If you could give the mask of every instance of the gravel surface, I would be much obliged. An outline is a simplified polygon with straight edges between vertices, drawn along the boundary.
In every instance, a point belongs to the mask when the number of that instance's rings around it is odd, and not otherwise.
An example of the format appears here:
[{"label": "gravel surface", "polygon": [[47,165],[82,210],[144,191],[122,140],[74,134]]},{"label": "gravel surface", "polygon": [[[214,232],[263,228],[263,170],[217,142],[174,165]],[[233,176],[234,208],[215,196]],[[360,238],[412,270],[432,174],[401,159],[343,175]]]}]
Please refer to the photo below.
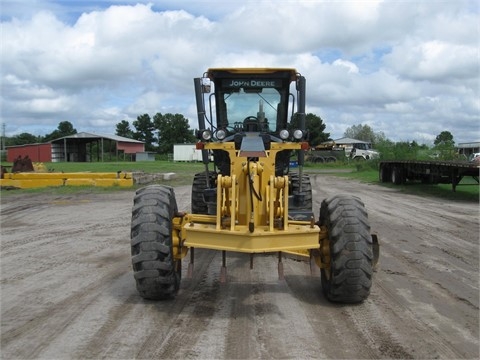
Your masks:
[{"label": "gravel surface", "polygon": [[[312,179],[316,214],[323,198],[340,193],[354,194],[362,198],[367,208],[373,232],[379,234],[381,254],[370,297],[360,305],[341,305],[329,303],[322,294],[319,271],[311,274],[307,263],[284,258],[285,281],[278,281],[277,259],[269,255],[255,255],[254,270],[249,270],[249,255],[231,253],[227,255],[227,284],[220,284],[221,252],[197,250],[194,276],[188,280],[185,273],[178,296],[174,300],[157,302],[144,300],[137,294],[131,268],[129,237],[133,191],[52,196],[43,194],[25,195],[18,193],[3,197],[1,205],[1,359],[142,358],[317,358],[340,359],[378,358],[425,359],[479,359],[479,204],[406,195],[397,190],[324,175],[315,175]],[[190,210],[190,186],[180,186],[175,189],[179,210]],[[188,256],[182,269],[187,270]]]}]

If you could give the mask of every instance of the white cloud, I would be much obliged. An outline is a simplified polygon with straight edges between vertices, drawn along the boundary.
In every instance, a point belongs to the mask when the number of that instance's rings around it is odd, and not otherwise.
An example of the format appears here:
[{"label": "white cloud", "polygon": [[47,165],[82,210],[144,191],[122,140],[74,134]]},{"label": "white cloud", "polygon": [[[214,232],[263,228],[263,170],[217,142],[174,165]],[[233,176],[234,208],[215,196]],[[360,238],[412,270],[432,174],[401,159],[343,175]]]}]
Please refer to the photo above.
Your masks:
[{"label": "white cloud", "polygon": [[356,65],[352,62],[340,59],[338,59],[333,62],[334,67],[335,66],[341,66],[345,67],[348,71],[348,73],[359,73],[359,69],[357,65]]},{"label": "white cloud", "polygon": [[410,41],[395,48],[390,54],[385,57],[386,63],[401,76],[417,80],[421,80],[434,81],[444,83],[448,81],[458,82],[459,81],[468,81],[478,76],[479,66],[479,57],[480,53],[477,45],[454,44],[438,40],[433,40],[420,43],[413,43]]},{"label": "white cloud", "polygon": [[457,142],[480,140],[479,51],[479,10],[476,1],[419,2],[414,6],[409,2],[387,1],[288,1],[250,0],[241,2],[152,0],[148,5],[133,0],[67,3],[60,1],[6,1],[2,2],[2,70],[1,115],[9,134],[37,130],[40,123],[46,134],[55,129],[60,121],[67,119],[80,131],[115,132],[115,124],[126,118],[131,122],[139,115],[171,112],[185,114],[192,127],[196,126],[192,78],[202,75],[209,66],[271,66],[294,67],[307,77],[307,111],[322,116],[332,137],[341,137],[347,127],[363,122],[394,140],[429,139],[445,129],[451,131]]}]

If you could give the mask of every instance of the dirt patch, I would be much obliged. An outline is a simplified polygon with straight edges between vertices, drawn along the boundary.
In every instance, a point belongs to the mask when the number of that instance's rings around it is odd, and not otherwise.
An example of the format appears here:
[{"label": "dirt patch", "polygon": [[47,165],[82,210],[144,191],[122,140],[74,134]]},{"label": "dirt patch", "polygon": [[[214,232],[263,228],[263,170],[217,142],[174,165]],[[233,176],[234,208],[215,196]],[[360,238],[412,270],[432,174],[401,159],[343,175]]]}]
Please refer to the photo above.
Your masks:
[{"label": "dirt patch", "polygon": [[[3,359],[22,358],[353,358],[412,358],[423,359],[479,358],[479,205],[402,194],[392,189],[324,175],[314,175],[312,181],[316,214],[324,197],[340,193],[355,194],[365,202],[373,232],[378,234],[381,245],[381,255],[370,297],[363,304],[351,306],[331,304],[323,297],[318,270],[311,276],[308,264],[290,259],[284,259],[285,281],[278,281],[276,257],[257,255],[251,271],[249,255],[229,253],[227,257],[227,284],[220,284],[221,253],[197,250],[194,278],[183,280],[176,300],[157,302],[147,301],[138,296],[131,271],[129,236],[133,191],[52,196],[39,194],[25,196],[18,192],[1,199],[1,351]],[[190,211],[190,186],[180,186],[175,189],[179,210]]]}]

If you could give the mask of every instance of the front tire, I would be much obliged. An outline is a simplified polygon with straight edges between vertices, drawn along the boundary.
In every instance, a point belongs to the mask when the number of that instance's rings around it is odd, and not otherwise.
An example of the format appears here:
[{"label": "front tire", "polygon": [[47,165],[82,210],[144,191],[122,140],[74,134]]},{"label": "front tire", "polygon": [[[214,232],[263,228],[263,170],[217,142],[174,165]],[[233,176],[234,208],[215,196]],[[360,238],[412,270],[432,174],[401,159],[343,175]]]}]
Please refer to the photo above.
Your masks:
[{"label": "front tire", "polygon": [[173,188],[159,185],[151,185],[136,191],[132,212],[131,231],[131,250],[133,271],[137,289],[143,298],[156,300],[172,298],[177,294],[181,279],[181,260],[175,260],[173,256],[172,233],[172,220],[177,210],[177,206]]},{"label": "front tire", "polygon": [[355,303],[361,302],[369,296],[373,273],[373,247],[367,213],[361,200],[355,196],[338,195],[325,200],[321,203],[320,216],[320,226],[326,226],[328,234],[329,261],[322,258],[329,266],[321,269],[321,278],[323,291],[326,297],[332,302]]}]

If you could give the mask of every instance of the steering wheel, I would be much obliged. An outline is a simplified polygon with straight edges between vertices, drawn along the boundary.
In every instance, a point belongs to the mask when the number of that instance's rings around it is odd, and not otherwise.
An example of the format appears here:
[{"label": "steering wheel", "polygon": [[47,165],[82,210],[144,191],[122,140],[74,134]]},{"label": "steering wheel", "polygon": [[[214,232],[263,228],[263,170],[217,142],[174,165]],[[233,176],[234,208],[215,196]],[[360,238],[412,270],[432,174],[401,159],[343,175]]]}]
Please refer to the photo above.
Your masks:
[{"label": "steering wheel", "polygon": [[247,116],[243,121],[243,127],[244,131],[252,132],[259,131],[260,125],[257,117],[253,116]]},{"label": "steering wheel", "polygon": [[248,116],[242,121],[246,122],[253,121],[258,121],[258,118],[255,116]]}]

